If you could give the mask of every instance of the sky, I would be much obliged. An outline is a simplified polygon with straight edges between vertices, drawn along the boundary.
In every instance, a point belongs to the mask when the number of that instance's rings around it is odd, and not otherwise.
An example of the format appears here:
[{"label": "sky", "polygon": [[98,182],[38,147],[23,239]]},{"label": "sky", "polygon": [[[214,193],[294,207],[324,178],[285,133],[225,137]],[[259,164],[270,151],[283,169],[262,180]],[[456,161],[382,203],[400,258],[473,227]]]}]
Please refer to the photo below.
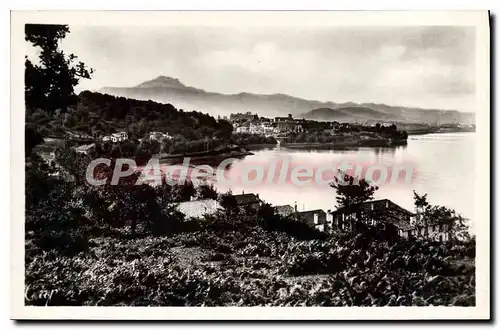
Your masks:
[{"label": "sky", "polygon": [[78,89],[96,90],[102,87],[129,87],[162,75],[177,78],[184,84],[212,92],[235,94],[243,92],[267,94],[281,93],[312,100],[340,102],[369,102],[428,108],[451,109],[473,112],[475,99],[475,32],[473,27],[433,26],[411,27],[259,27],[255,28],[233,27],[120,27],[70,26],[71,32],[61,44],[61,48],[72,53],[96,71],[91,81],[82,81]]}]

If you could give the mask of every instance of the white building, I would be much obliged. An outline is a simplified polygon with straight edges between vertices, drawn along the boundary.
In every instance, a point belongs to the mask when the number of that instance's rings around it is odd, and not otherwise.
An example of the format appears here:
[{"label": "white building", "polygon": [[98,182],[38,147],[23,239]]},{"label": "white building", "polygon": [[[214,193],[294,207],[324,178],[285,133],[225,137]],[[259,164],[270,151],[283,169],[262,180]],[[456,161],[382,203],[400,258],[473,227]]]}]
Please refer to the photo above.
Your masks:
[{"label": "white building", "polygon": [[444,242],[448,241],[450,239],[449,235],[448,226],[444,224],[430,224],[426,226],[421,225],[419,226],[414,226],[411,231],[411,235],[417,238],[426,238],[437,241]]},{"label": "white building", "polygon": [[247,126],[239,126],[235,128],[236,133],[249,133],[249,127]]},{"label": "white building", "polygon": [[184,214],[186,219],[193,218],[201,218],[206,215],[210,215],[215,213],[218,211],[223,209],[217,200],[211,199],[196,199],[194,200],[178,203],[176,209],[180,212]]},{"label": "white building", "polygon": [[271,136],[276,134],[276,129],[271,125],[267,123],[258,123],[260,124],[253,123],[235,127],[235,132],[238,133],[244,133],[260,135]]},{"label": "white building", "polygon": [[161,132],[152,132],[150,133],[149,134],[149,138],[150,140],[154,140],[159,141],[165,139],[172,139],[172,135],[171,137],[167,132],[166,134]]},{"label": "white building", "polygon": [[114,133],[109,136],[104,136],[102,139],[103,142],[108,142],[110,141],[114,143],[123,141],[128,140],[128,133],[123,131],[121,132]]},{"label": "white building", "polygon": [[111,141],[114,142],[114,143],[123,141],[128,140],[128,133],[126,132],[117,132],[119,133],[115,133],[111,134]]}]

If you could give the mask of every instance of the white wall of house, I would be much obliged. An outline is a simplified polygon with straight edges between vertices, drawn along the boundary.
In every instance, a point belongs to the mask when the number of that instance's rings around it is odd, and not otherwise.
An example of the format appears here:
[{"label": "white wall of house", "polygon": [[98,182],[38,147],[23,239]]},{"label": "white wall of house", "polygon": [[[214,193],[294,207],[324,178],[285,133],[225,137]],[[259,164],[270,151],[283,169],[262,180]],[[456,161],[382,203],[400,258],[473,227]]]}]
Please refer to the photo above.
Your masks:
[{"label": "white wall of house", "polygon": [[408,231],[406,230],[399,229],[398,232],[399,236],[406,238],[408,238]]},{"label": "white wall of house", "polygon": [[317,224],[319,225],[315,225],[315,228],[319,231],[323,231],[321,232],[325,231],[325,225],[323,224]]},{"label": "white wall of house", "polygon": [[427,228],[423,227],[419,227],[411,230],[412,237],[413,236],[414,236],[418,238],[422,238],[427,237],[432,240],[445,242],[449,240],[449,236],[448,229],[446,225],[429,225]]},{"label": "white wall of house", "polygon": [[[128,133],[126,132],[121,132],[117,133],[113,133],[110,137],[111,141],[114,142],[114,143],[123,141],[128,140]],[[104,138],[103,139],[104,141]]]}]

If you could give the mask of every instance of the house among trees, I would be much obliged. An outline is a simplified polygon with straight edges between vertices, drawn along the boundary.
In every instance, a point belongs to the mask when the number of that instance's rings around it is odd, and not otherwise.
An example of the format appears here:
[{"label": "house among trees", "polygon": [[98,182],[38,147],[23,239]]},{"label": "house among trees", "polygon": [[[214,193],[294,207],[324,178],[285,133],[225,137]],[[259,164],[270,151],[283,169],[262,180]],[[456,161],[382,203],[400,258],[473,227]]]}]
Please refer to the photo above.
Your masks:
[{"label": "house among trees", "polygon": [[150,132],[149,134],[149,138],[150,140],[154,140],[159,141],[165,139],[172,139],[172,135],[171,137],[167,132],[166,134],[161,132]]},{"label": "house among trees", "polygon": [[374,200],[356,204],[349,207],[343,207],[334,211],[328,212],[327,221],[333,230],[352,230],[355,222],[360,222],[375,226],[381,222],[390,223],[396,227],[400,236],[407,237],[411,234],[411,224],[415,219],[416,215],[393,202],[388,199]]},{"label": "house among trees", "polygon": [[247,113],[231,113],[229,119],[232,123],[242,123],[249,122],[255,119],[259,115],[253,113],[249,111],[245,112]]},{"label": "house among trees", "polygon": [[126,132],[120,132],[116,133],[113,133],[111,136],[111,140],[114,142],[119,142],[123,141],[128,140],[128,133]]},{"label": "house among trees", "polygon": [[128,133],[123,131],[121,132],[114,133],[109,136],[104,136],[102,139],[103,142],[108,142],[110,141],[114,143],[123,141],[128,140]]},{"label": "house among trees", "polygon": [[258,194],[254,194],[252,193],[244,194],[245,193],[238,195],[233,195],[234,198],[236,203],[237,207],[241,209],[249,209],[258,210],[263,203],[260,199]]},{"label": "house among trees", "polygon": [[449,240],[448,226],[444,224],[425,224],[421,216],[407,210],[388,199],[374,200],[356,204],[349,207],[344,207],[327,213],[327,222],[332,230],[353,230],[356,222],[360,222],[375,226],[381,223],[391,224],[396,228],[399,236],[407,238],[411,237],[422,238],[423,237],[441,241],[445,241]]},{"label": "house among trees", "polygon": [[411,230],[410,235],[414,237],[421,238],[426,238],[437,241],[444,242],[448,241],[450,239],[449,226],[448,224],[438,223],[440,224],[430,224],[426,225],[424,224],[411,226]]},{"label": "house among trees", "polygon": [[282,205],[278,206],[275,206],[274,209],[275,213],[283,217],[287,217],[294,213],[296,211],[292,206],[288,205]]},{"label": "house among trees", "polygon": [[305,223],[310,226],[320,231],[325,231],[328,229],[327,226],[326,215],[325,211],[320,209],[315,210],[311,210],[307,211],[297,212],[293,214],[297,221]]}]

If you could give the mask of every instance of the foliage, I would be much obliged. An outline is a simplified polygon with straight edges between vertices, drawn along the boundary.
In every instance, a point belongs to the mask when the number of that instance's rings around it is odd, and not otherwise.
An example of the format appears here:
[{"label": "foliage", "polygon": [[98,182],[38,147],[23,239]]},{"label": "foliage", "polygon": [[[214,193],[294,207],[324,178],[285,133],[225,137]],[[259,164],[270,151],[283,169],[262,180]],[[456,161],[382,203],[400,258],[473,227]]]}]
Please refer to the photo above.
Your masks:
[{"label": "foliage", "polygon": [[216,199],[218,198],[218,194],[216,190],[213,185],[206,184],[202,184],[197,187],[196,192],[196,196],[202,199]]},{"label": "foliage", "polygon": [[378,188],[377,186],[372,186],[369,182],[364,179],[356,178],[345,173],[339,172],[339,176],[336,176],[334,182],[331,183],[331,187],[335,189],[337,194],[336,200],[339,208],[342,207],[346,207],[350,208],[360,203],[373,199],[373,195]]},{"label": "foliage", "polygon": [[25,128],[25,155],[26,157],[30,156],[34,147],[39,144],[43,143],[43,136],[35,129],[34,128],[27,125]]},{"label": "foliage", "polygon": [[427,200],[427,194],[420,195],[414,191],[414,202],[418,217],[416,225],[427,227],[430,225],[436,225],[443,226],[448,233],[451,240],[456,239],[470,241],[471,237],[470,236],[467,220],[453,210],[444,206],[436,205],[431,205]]},{"label": "foliage", "polygon": [[227,214],[232,214],[238,212],[237,202],[234,196],[233,195],[231,189],[227,192],[219,195],[218,200],[220,204],[224,209]]},{"label": "foliage", "polygon": [[183,138],[187,141],[203,140],[207,137],[223,138],[227,138],[230,124],[222,119],[218,121],[210,115],[195,111],[190,112],[177,109],[172,104],[163,104],[150,101],[144,101],[112,96],[88,91],[84,91],[79,94],[74,105],[64,114],[48,112],[36,109],[26,117],[28,123],[36,124],[39,130],[44,130],[50,135],[57,135],[61,128],[65,131],[72,131],[98,138],[119,131],[128,131],[130,139],[149,139],[149,133],[155,131],[167,133],[177,139]]},{"label": "foliage", "polygon": [[34,109],[44,109],[45,111],[53,113],[57,110],[66,110],[67,108],[76,104],[77,98],[74,92],[74,88],[82,78],[89,79],[94,70],[88,69],[83,62],[74,63],[77,58],[74,54],[67,54],[58,48],[58,44],[70,32],[68,26],[64,25],[32,24],[25,24],[25,40],[29,42],[34,46],[40,48],[39,63],[33,63],[28,59],[25,60],[25,96],[27,113],[31,113]]},{"label": "foliage", "polygon": [[355,139],[362,141],[369,139],[376,141],[385,142],[388,140],[393,140],[398,141],[403,140],[407,140],[408,135],[406,131],[399,131],[394,124],[387,126],[377,124],[374,126],[368,126],[351,124],[347,126],[338,124],[333,128],[329,122],[323,122],[307,121],[302,124],[304,131],[300,132],[292,132],[285,138],[285,143],[351,143]]},{"label": "foliage", "polygon": [[71,255],[87,249],[87,238],[88,230],[92,223],[85,217],[85,209],[81,202],[81,197],[78,190],[76,190],[74,184],[42,176],[37,171],[29,170],[27,174],[26,217],[25,227],[26,237],[31,239],[42,249],[56,249],[67,255]]},{"label": "foliage", "polygon": [[[210,229],[164,237],[121,239],[107,237],[92,239],[90,252],[69,258],[53,252],[44,252],[31,258],[26,268],[26,305],[140,306],[438,306],[475,306],[475,269],[472,263],[457,263],[453,250],[448,247],[425,241],[420,242],[401,239],[393,243],[359,234],[343,234],[328,240],[298,240],[283,233],[265,230],[256,225],[243,228],[220,231]],[[308,273],[315,276],[301,276]],[[28,243],[27,251],[32,251]]]},{"label": "foliage", "polygon": [[233,134],[231,138],[229,140],[231,144],[234,144],[243,146],[252,145],[265,144],[269,144],[273,145],[277,144],[277,140],[274,137],[270,136],[267,137],[263,135],[252,134],[242,133],[236,133],[238,134]]}]

